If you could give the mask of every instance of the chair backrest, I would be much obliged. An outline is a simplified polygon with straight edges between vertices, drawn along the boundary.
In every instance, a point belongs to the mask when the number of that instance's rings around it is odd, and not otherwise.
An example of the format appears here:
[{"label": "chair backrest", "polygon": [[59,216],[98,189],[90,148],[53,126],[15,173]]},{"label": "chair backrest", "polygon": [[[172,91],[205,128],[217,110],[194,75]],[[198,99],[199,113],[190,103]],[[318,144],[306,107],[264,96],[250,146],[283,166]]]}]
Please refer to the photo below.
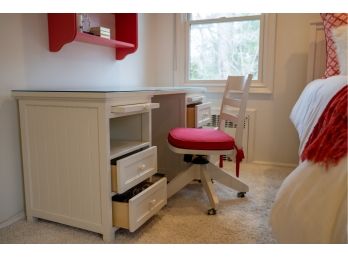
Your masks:
[{"label": "chair backrest", "polygon": [[249,87],[251,83],[252,78],[252,74],[244,76],[228,76],[224,93],[221,106],[220,115],[219,129],[224,131],[225,125],[225,121],[231,121],[237,125],[235,137],[235,142],[238,148],[242,148],[243,131],[245,115],[249,92]]}]

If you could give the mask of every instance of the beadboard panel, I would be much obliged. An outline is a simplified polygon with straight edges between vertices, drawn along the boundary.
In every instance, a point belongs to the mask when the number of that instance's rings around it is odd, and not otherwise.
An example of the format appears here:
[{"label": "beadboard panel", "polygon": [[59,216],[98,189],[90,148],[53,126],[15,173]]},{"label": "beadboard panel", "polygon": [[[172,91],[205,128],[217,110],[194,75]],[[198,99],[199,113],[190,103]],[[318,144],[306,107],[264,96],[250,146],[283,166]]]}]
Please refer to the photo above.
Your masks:
[{"label": "beadboard panel", "polygon": [[31,199],[31,209],[40,217],[40,212],[47,214],[51,213],[63,217],[67,217],[88,224],[101,224],[101,202],[98,135],[98,107],[71,106],[67,104],[47,105],[31,102],[26,105],[23,119],[24,123],[22,128],[28,136],[26,144],[27,162],[27,176]]}]

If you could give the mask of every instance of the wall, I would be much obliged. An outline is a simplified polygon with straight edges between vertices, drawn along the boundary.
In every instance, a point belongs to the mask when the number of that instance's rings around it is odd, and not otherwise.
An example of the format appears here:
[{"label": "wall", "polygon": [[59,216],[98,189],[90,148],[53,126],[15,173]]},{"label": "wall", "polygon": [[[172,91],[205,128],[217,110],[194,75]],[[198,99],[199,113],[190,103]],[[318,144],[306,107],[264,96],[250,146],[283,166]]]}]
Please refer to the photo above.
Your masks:
[{"label": "wall", "polygon": [[139,47],[136,53],[121,61],[115,61],[115,49],[76,42],[64,46],[60,52],[52,53],[48,51],[47,15],[43,14],[0,14],[0,29],[1,33],[0,48],[0,226],[17,214],[19,218],[23,212],[24,201],[23,196],[18,122],[17,115],[17,106],[15,101],[11,96],[11,89],[60,88],[90,88],[113,87],[135,87],[150,84],[148,67],[145,63],[149,58],[149,37],[145,36],[149,33],[151,15],[139,15]]},{"label": "wall", "polygon": [[[254,158],[256,162],[291,165],[298,163],[298,140],[297,133],[289,119],[289,115],[293,106],[306,84],[306,75],[307,55],[309,43],[309,21],[321,20],[319,14],[277,14],[276,51],[274,81],[274,90],[272,95],[251,95],[248,104],[248,108],[256,109],[255,141],[254,144]],[[175,66],[175,58],[169,46],[172,45],[174,35],[173,28],[174,14],[168,15],[158,14],[152,19],[156,19],[156,30],[157,37],[153,39],[159,40],[162,46],[157,48],[157,61],[152,59],[152,65],[157,72],[157,74],[161,74],[161,81],[160,85],[172,85],[173,81],[173,74],[167,71],[172,71]],[[220,105],[221,94],[211,93],[207,95],[216,107]]]},{"label": "wall", "polygon": [[151,41],[151,47],[149,48],[151,56],[147,61],[151,67],[148,71],[150,72],[151,84],[153,86],[173,86],[174,80],[174,68],[175,60],[174,56],[175,48],[174,42],[175,28],[175,14],[153,14],[150,16],[151,24],[151,29],[149,32],[148,36]]},{"label": "wall", "polygon": [[279,14],[277,18],[276,53],[275,64],[274,89],[272,97],[263,99],[261,98],[253,97],[249,106],[257,110],[256,118],[255,145],[255,160],[260,161],[280,163],[298,163],[298,147],[299,143],[297,133],[289,118],[291,110],[296,101],[306,84],[307,63],[309,40],[309,22],[320,19],[319,14]]}]

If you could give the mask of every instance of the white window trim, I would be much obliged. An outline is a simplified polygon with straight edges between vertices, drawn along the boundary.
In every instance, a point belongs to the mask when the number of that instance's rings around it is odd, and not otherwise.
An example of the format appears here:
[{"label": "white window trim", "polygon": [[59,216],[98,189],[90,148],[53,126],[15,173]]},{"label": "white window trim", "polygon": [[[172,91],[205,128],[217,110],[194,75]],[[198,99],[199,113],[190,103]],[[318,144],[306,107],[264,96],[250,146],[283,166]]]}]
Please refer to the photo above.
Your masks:
[{"label": "white window trim", "polygon": [[[188,70],[187,66],[189,61],[188,59],[189,47],[189,24],[187,21],[187,14],[176,14],[175,26],[176,26],[175,32],[174,67],[174,82],[175,86],[194,87],[206,87],[209,92],[223,92],[226,81],[222,80],[210,81],[205,80],[195,81],[188,81]],[[276,14],[263,14],[261,18],[260,45],[259,80],[252,82],[250,91],[251,93],[266,94],[272,94],[273,90],[274,82],[275,49],[276,29]]]}]

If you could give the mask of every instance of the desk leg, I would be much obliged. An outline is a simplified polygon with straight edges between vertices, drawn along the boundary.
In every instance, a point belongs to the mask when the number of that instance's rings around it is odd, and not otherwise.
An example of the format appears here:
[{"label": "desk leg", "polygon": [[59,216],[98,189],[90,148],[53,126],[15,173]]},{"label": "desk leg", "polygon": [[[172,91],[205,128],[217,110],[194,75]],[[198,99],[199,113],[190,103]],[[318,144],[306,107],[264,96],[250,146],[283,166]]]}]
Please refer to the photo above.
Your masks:
[{"label": "desk leg", "polygon": [[103,240],[106,242],[111,242],[115,240],[115,233],[116,229],[115,228],[112,228],[108,229],[109,230],[103,232]]}]

